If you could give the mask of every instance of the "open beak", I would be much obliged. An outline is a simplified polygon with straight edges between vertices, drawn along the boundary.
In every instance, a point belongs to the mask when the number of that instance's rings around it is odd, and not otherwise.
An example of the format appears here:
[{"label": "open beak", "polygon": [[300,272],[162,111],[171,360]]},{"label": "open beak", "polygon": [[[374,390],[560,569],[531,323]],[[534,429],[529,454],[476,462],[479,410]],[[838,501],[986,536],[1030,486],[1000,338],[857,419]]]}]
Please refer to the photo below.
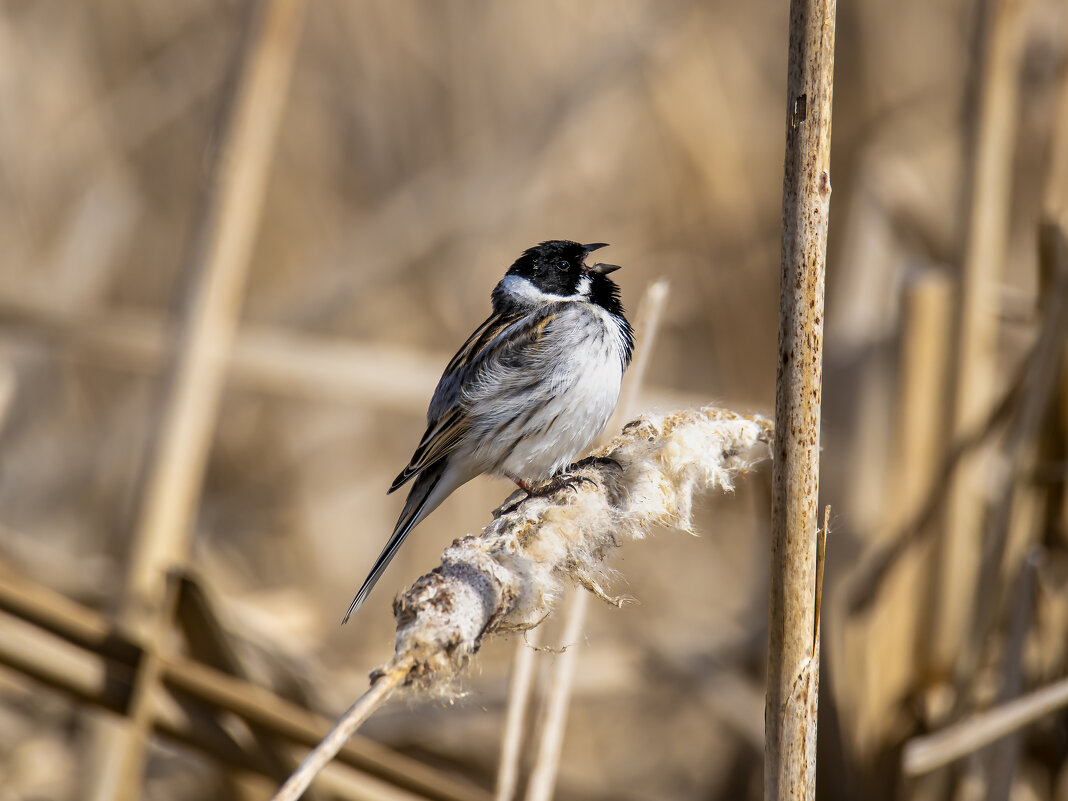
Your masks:
[{"label": "open beak", "polygon": [[590,266],[586,269],[590,272],[602,275],[606,275],[620,269],[620,265],[606,264],[601,263]]},{"label": "open beak", "polygon": [[[603,264],[596,264],[586,268],[588,272],[604,275],[606,275],[621,268],[617,265]],[[608,243],[594,243],[582,245],[587,255],[592,252],[601,248],[608,246]]]}]

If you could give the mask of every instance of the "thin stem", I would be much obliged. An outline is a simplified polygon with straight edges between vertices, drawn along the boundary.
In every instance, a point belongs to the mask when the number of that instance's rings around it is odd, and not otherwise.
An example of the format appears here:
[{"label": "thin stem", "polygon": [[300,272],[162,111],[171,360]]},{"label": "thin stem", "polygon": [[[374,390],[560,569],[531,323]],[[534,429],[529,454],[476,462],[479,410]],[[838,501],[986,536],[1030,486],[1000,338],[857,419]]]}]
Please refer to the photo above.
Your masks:
[{"label": "thin stem", "polygon": [[578,653],[576,646],[583,633],[589,599],[589,595],[584,589],[576,587],[572,591],[571,601],[567,610],[565,630],[563,636],[565,650],[556,657],[556,663],[549,694],[543,730],[536,759],[527,788],[526,801],[549,801],[553,796],[558,765],[561,752],[571,690]]},{"label": "thin stem", "polygon": [[[974,150],[971,155],[967,223],[953,329],[951,392],[947,393],[947,447],[978,427],[996,403],[998,316],[990,312],[1004,269],[1011,214],[1013,163],[1018,115],[1021,63],[1027,27],[1026,0],[992,0],[988,4],[990,17],[981,55]],[[974,452],[961,460],[947,487],[945,526],[935,555],[933,585],[936,589],[927,639],[927,672],[934,675],[955,670],[961,676],[973,662],[974,588],[979,585],[986,468],[984,457]]]},{"label": "thin stem", "polygon": [[173,595],[164,576],[171,566],[185,561],[192,524],[195,518],[225,378],[226,360],[240,322],[240,312],[271,166],[301,34],[306,0],[274,0],[249,6],[254,20],[242,50],[234,91],[227,108],[228,115],[187,256],[185,275],[190,283],[173,346],[174,353],[155,437],[141,481],[138,516],[129,550],[124,599],[120,614],[124,629],[146,643],[146,657],[135,678],[129,718],[119,726],[99,729],[97,747],[107,757],[94,763],[85,796],[98,801],[130,801],[139,796],[148,741],[154,727],[154,698],[160,678],[160,652],[170,629]]},{"label": "thin stem", "polygon": [[342,716],[328,734],[308,755],[298,768],[272,797],[272,801],[297,801],[315,778],[338,753],[363,722],[390,697],[392,693],[404,680],[408,671],[408,664],[402,663],[393,666],[391,670],[382,675]]},{"label": "thin stem", "polygon": [[520,758],[526,712],[535,675],[534,664],[537,642],[540,637],[540,627],[535,627],[517,640],[516,652],[513,662],[513,671],[500,756],[495,797],[495,801],[510,801],[514,798],[518,782]]},{"label": "thin stem", "polygon": [[1068,679],[1064,679],[1039,690],[948,727],[936,733],[913,739],[906,744],[902,756],[902,768],[905,775],[911,777],[923,775],[978,750],[1058,709],[1068,706]]}]

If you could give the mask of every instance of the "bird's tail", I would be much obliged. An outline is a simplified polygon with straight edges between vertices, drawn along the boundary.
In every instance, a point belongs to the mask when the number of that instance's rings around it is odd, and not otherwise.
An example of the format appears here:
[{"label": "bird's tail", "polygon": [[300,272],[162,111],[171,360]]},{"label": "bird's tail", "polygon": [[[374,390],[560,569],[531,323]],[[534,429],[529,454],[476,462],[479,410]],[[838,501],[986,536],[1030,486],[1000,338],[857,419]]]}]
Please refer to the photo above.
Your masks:
[{"label": "bird's tail", "polygon": [[369,594],[394,557],[410,531],[439,505],[457,486],[449,486],[451,482],[442,480],[446,472],[444,460],[438,464],[430,466],[419,475],[409,494],[404,507],[391,536],[353,600],[342,622],[343,625],[360,606]]}]

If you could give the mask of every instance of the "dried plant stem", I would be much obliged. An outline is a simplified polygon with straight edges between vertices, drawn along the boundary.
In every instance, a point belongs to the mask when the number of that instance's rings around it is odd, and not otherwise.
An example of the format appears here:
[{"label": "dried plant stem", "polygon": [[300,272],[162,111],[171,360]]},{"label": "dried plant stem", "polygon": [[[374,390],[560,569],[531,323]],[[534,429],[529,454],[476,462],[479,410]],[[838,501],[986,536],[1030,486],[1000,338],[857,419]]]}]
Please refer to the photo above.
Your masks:
[{"label": "dried plant stem", "polygon": [[1068,328],[1068,249],[1063,232],[1057,225],[1047,222],[1040,225],[1040,260],[1051,281],[1046,294],[1041,328],[1020,386],[1020,400],[1001,447],[991,462],[991,471],[998,479],[999,492],[988,504],[983,533],[983,559],[979,569],[978,582],[972,592],[970,635],[957,659],[959,681],[962,688],[974,680],[975,669],[991,635],[1005,594],[999,586],[998,576],[1003,570],[1010,529],[1022,500],[1017,496],[1027,492],[1036,452],[1031,448],[1039,439],[1048,408],[1055,396]]},{"label": "dried plant stem", "polygon": [[571,599],[566,611],[566,622],[563,635],[564,650],[556,656],[556,662],[547,700],[542,732],[535,761],[525,795],[526,801],[548,801],[553,797],[558,766],[563,743],[568,708],[578,654],[577,646],[585,628],[585,622],[590,594],[584,589],[576,587],[572,589]]},{"label": "dried plant stem", "polygon": [[1049,168],[1043,199],[1043,216],[1046,221],[1058,225],[1064,230],[1068,230],[1068,72],[1062,72],[1061,83],[1059,88],[1055,121],[1053,126],[1052,143]]},{"label": "dried plant stem", "polygon": [[819,650],[814,638],[816,619],[817,517],[825,266],[830,194],[830,141],[836,0],[791,0],[788,70],[788,112],[783,194],[783,222],[780,303],[779,356],[776,386],[776,434],[774,450],[767,704],[765,727],[765,799],[812,799],[815,795],[815,756]]},{"label": "dried plant stem", "polygon": [[162,597],[163,575],[172,562],[183,557],[191,519],[195,513],[229,353],[237,329],[252,248],[262,206],[276,134],[279,127],[302,24],[304,0],[274,0],[262,8],[254,33],[249,38],[226,129],[189,256],[190,292],[182,316],[160,437],[150,460],[141,512],[132,546],[128,582],[127,624],[135,631],[154,618]]},{"label": "dried plant stem", "polygon": [[932,734],[916,738],[907,743],[902,754],[902,769],[906,776],[913,777],[923,775],[973,752],[1057,710],[1068,706],[1068,679],[1064,679],[1046,687],[977,715]]},{"label": "dried plant stem", "polygon": [[606,598],[596,584],[605,571],[605,559],[626,539],[642,538],[653,527],[673,527],[691,530],[693,498],[698,491],[717,488],[730,492],[736,479],[765,458],[773,432],[768,420],[707,407],[661,415],[647,414],[628,424],[597,456],[575,467],[571,473],[586,480],[547,496],[531,496],[499,514],[479,535],[456,540],[443,553],[440,566],[421,577],[393,602],[397,628],[393,659],[373,674],[373,682],[402,673],[406,685],[448,696],[455,691],[454,682],[488,635],[532,628],[548,614],[565,583],[583,585]]},{"label": "dried plant stem", "polygon": [[16,389],[16,373],[6,353],[0,356],[0,427],[2,427],[7,418]]},{"label": "dried plant stem", "polygon": [[539,626],[527,632],[526,636],[518,639],[512,666],[512,675],[498,770],[495,794],[495,801],[512,801],[518,785],[520,756],[527,708],[533,686],[536,649],[541,631]]},{"label": "dried plant stem", "polygon": [[105,756],[89,783],[91,798],[110,801],[132,798],[139,793],[146,742],[153,725],[153,698],[160,676],[160,649],[172,622],[166,573],[172,564],[184,558],[189,528],[196,509],[223,381],[227,356],[237,328],[242,297],[275,141],[301,30],[304,0],[275,0],[258,10],[255,27],[246,41],[224,135],[188,259],[188,273],[192,282],[175,343],[175,352],[160,422],[160,435],[152,449],[144,479],[139,517],[131,546],[121,623],[130,634],[145,643],[146,657],[136,676],[128,722],[116,729],[105,729],[99,744]]},{"label": "dried plant stem", "polygon": [[[129,714],[133,677],[146,656],[142,647],[128,639],[106,618],[35,582],[0,559],[0,663],[82,702],[119,718]],[[156,706],[152,729],[168,741],[194,749],[224,765],[274,778],[280,765],[265,766],[259,749],[246,750],[233,740],[219,737],[215,718],[226,715],[243,721],[251,730],[267,732],[286,744],[286,754],[309,751],[333,728],[324,718],[245,680],[184,656],[166,653],[162,655],[162,695],[169,701]],[[395,788],[397,793],[440,801],[488,801],[490,796],[469,783],[458,780],[364,738],[350,739],[337,758],[348,777],[365,785]],[[168,699],[179,697],[193,702],[197,708],[214,711],[214,715],[185,715],[182,706]],[[333,793],[327,783],[323,791]]]},{"label": "dried plant stem", "polygon": [[[1025,0],[992,0],[988,34],[982,58],[975,143],[971,173],[971,194],[954,332],[954,350],[951,363],[955,366],[948,418],[949,446],[977,428],[996,402],[997,318],[993,311],[1004,260],[1010,220],[1012,162],[1017,121],[1018,85],[1026,23]],[[973,592],[979,572],[979,548],[986,467],[982,452],[965,457],[951,478],[947,503],[945,532],[939,543],[936,585],[939,594],[932,604],[933,618],[929,641],[929,670],[944,672],[958,664],[971,625]]]},{"label": "dried plant stem", "polygon": [[[1025,682],[1025,669],[1024,662],[1028,632],[1031,628],[1038,569],[1042,559],[1042,549],[1036,545],[1032,545],[1025,556],[1019,570],[1013,591],[1009,625],[1003,653],[1002,684],[997,697],[1000,704],[1019,698]],[[987,787],[986,801],[1010,801],[1014,775],[1021,755],[1021,738],[1018,731],[1003,738],[985,754]]]},{"label": "dried plant stem", "polygon": [[272,797],[272,801],[297,801],[314,779],[339,752],[351,736],[366,719],[389,698],[392,693],[404,680],[410,665],[398,662],[387,672],[380,674],[369,689],[344,713],[330,732],[308,755],[298,768]]},{"label": "dried plant stem", "polygon": [[[227,384],[258,393],[309,402],[347,404],[423,414],[441,372],[441,366],[452,353],[313,334],[290,329],[248,324],[238,330],[226,366]],[[0,331],[16,347],[47,341],[62,359],[102,369],[153,375],[161,371],[167,352],[167,328],[160,314],[127,309],[112,309],[98,313],[75,312],[50,299],[12,296],[0,286]],[[670,388],[645,386],[642,395],[653,405],[668,409],[701,404],[705,396]]]},{"label": "dried plant stem", "polygon": [[939,406],[944,397],[949,338],[949,322],[952,312],[952,288],[950,279],[943,271],[928,268],[913,276],[905,289],[901,354],[901,376],[896,418],[894,424],[896,445],[889,494],[895,500],[880,534],[882,539],[893,538],[922,510],[929,488],[937,482],[940,455],[938,442],[941,425]]},{"label": "dried plant stem", "polygon": [[[894,711],[915,682],[917,645],[924,624],[926,604],[915,602],[928,593],[930,542],[908,534],[908,526],[921,512],[928,494],[939,478],[943,397],[953,297],[950,278],[939,270],[925,268],[911,276],[905,289],[899,386],[896,406],[888,497],[893,500],[865,555],[865,561],[891,549],[899,549],[900,558],[894,562],[883,585],[864,584],[863,590],[874,594],[868,607],[845,615],[843,626],[827,630],[840,638],[828,652],[833,670],[852,679],[834,683],[840,714],[847,717],[852,753],[869,761],[885,746],[897,719]],[[853,575],[864,577],[863,567]]]},{"label": "dried plant stem", "polygon": [[643,392],[647,370],[654,352],[656,340],[669,292],[669,282],[663,279],[659,279],[648,286],[640,301],[635,319],[635,329],[638,339],[638,348],[632,365],[627,373],[615,414],[606,427],[606,431],[612,432],[619,429],[625,421],[631,419],[637,414],[639,405],[639,396]]},{"label": "dried plant stem", "polygon": [[392,662],[416,659],[410,675],[412,684],[444,694],[454,693],[453,682],[489,634],[521,630],[538,624],[551,610],[564,586],[578,584],[594,589],[606,570],[605,560],[625,540],[643,538],[653,526],[692,530],[692,505],[696,492],[717,488],[730,492],[736,479],[766,457],[773,426],[761,417],[747,417],[725,410],[707,407],[664,415],[646,414],[625,426],[622,432],[596,454],[602,458],[581,464],[571,474],[590,480],[548,496],[530,496],[497,517],[479,535],[456,540],[445,550],[438,568],[420,578],[394,602],[397,632]]}]

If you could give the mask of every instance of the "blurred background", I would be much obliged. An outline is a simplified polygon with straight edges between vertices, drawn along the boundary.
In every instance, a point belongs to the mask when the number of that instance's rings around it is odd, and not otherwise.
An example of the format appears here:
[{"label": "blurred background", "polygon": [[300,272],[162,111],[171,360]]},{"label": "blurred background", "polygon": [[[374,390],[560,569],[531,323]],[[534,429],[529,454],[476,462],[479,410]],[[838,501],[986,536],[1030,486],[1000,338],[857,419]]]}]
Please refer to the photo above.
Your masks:
[{"label": "blurred background", "polygon": [[[267,798],[301,752],[300,726],[341,714],[392,652],[392,596],[434,566],[448,541],[481,528],[511,485],[483,477],[460,490],[414,533],[356,619],[341,629],[340,617],[389,532],[403,500],[384,493],[422,435],[425,407],[444,363],[489,311],[489,290],[523,249],[550,237],[607,242],[629,312],[657,278],[671,282],[640,406],[661,409],[708,403],[771,415],[774,407],[788,4],[781,2],[432,3],[403,0],[276,2],[0,0],[0,799]],[[943,768],[907,768],[902,747],[971,713],[1063,678],[1068,670],[1068,535],[1064,498],[1068,393],[1064,356],[1064,259],[1051,228],[1040,259],[1040,221],[1068,222],[1068,10],[1062,0],[906,0],[838,5],[824,393],[822,497],[833,508],[824,605],[819,794],[826,799],[955,798],[1068,799],[1068,716],[1063,707],[1015,737]],[[621,548],[614,588],[640,600],[619,610],[594,601],[583,641],[556,792],[557,799],[761,799],[770,465],[761,466],[733,495],[703,500],[696,538],[670,531]],[[364,726],[356,757],[319,798],[491,798],[515,638],[487,641],[455,700],[394,701]],[[536,654],[540,685],[558,656]]]}]

